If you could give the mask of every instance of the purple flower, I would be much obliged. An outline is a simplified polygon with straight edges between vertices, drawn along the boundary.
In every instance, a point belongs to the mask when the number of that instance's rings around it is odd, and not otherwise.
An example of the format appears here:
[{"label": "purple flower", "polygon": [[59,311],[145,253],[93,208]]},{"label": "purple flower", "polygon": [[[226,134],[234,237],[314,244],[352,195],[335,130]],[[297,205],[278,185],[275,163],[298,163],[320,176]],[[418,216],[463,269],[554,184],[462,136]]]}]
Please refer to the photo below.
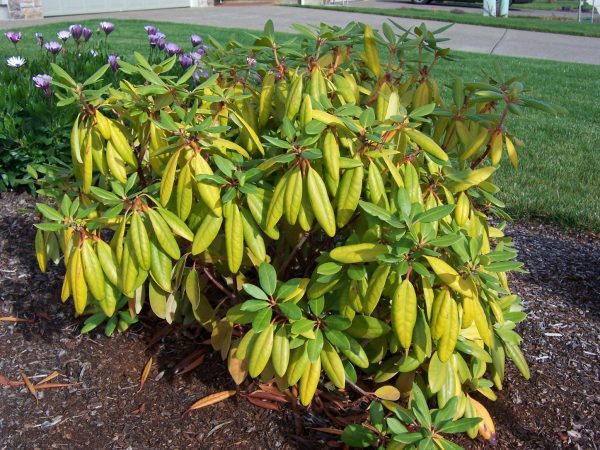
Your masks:
[{"label": "purple flower", "polygon": [[252,75],[254,79],[254,81],[258,84],[262,84],[263,79],[261,75],[257,73],[253,73]]},{"label": "purple flower", "polygon": [[190,40],[193,47],[196,47],[202,44],[203,42],[203,38],[196,34],[192,34],[190,37]]},{"label": "purple flower", "polygon": [[147,33],[147,35],[152,35],[157,33],[158,32],[158,28],[152,25],[146,25],[144,28]]},{"label": "purple flower", "polygon": [[47,74],[39,74],[33,77],[32,78],[34,83],[36,87],[42,90],[46,96],[50,96],[52,95],[50,87],[50,84],[52,80],[51,76]]},{"label": "purple flower", "polygon": [[69,31],[65,30],[62,30],[57,33],[57,37],[63,41],[64,42],[65,42],[71,37],[71,33]]},{"label": "purple flower", "polygon": [[119,68],[119,56],[112,54],[108,56],[108,63],[113,71],[117,71]]},{"label": "purple flower", "polygon": [[115,27],[115,26],[113,23],[105,21],[101,21],[99,25],[101,29],[105,32],[106,35],[108,35],[114,31]]},{"label": "purple flower", "polygon": [[11,56],[13,57],[9,57],[6,61],[7,65],[12,68],[19,68],[23,66],[26,62],[26,59],[20,56]]},{"label": "purple flower", "polygon": [[198,68],[193,74],[193,76],[192,76],[195,82],[200,82],[202,77],[203,78],[205,79],[209,76],[207,71],[201,68]]},{"label": "purple flower", "polygon": [[250,68],[254,68],[255,67],[257,63],[256,59],[255,59],[251,57],[247,57],[246,60],[246,61]]},{"label": "purple flower", "polygon": [[164,35],[161,34],[163,33],[158,33],[154,34],[148,35],[148,40],[151,47],[158,47],[161,49],[163,49],[165,45],[165,39]]},{"label": "purple flower", "polygon": [[179,58],[179,62],[183,69],[187,69],[194,64],[194,60],[192,56],[188,54],[182,54]]},{"label": "purple flower", "polygon": [[49,52],[55,55],[59,53],[62,49],[62,44],[59,43],[55,41],[51,41],[44,44],[44,48]]},{"label": "purple flower", "polygon": [[90,29],[86,27],[84,27],[82,31],[83,37],[86,43],[92,37],[93,33],[94,32]]},{"label": "purple flower", "polygon": [[38,33],[36,32],[34,36],[35,36],[36,42],[37,45],[42,46],[43,46],[44,42],[44,37],[42,33]]},{"label": "purple flower", "polygon": [[180,54],[182,51],[181,47],[175,43],[167,43],[164,48],[166,52],[170,55]]},{"label": "purple flower", "polygon": [[16,45],[22,38],[22,33],[20,32],[10,31],[5,33],[6,38],[12,43]]},{"label": "purple flower", "polygon": [[80,24],[74,24],[69,26],[69,31],[76,42],[79,42],[82,36],[83,32],[83,26]]},{"label": "purple flower", "polygon": [[197,52],[192,52],[190,55],[194,60],[195,63],[199,63],[203,55],[203,53],[201,52],[195,51]]}]

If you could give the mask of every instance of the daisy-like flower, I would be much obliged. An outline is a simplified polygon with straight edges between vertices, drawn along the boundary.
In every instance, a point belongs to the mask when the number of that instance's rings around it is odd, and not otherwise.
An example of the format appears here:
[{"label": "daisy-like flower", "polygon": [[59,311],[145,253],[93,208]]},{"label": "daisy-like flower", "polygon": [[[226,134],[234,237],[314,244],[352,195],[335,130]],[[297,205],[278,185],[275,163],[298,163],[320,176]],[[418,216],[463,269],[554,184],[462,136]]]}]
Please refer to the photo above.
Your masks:
[{"label": "daisy-like flower", "polygon": [[113,71],[117,71],[118,70],[120,66],[118,61],[120,60],[119,56],[112,54],[108,56],[108,63]]},{"label": "daisy-like flower", "polygon": [[89,41],[93,34],[93,31],[90,29],[86,27],[84,27],[82,32],[85,42]]},{"label": "daisy-like flower", "polygon": [[34,36],[35,36],[36,42],[37,45],[42,46],[43,46],[44,42],[44,37],[42,33],[40,33],[36,32]]},{"label": "daisy-like flower", "polygon": [[20,32],[10,31],[5,33],[6,38],[7,38],[11,43],[16,44],[22,39],[22,33]]},{"label": "daisy-like flower", "polygon": [[101,29],[105,32],[106,35],[108,35],[114,31],[115,27],[115,26],[113,23],[105,21],[101,21],[99,25]]},{"label": "daisy-like flower", "polygon": [[43,91],[45,95],[50,96],[52,95],[50,87],[50,84],[52,80],[51,76],[47,74],[39,74],[33,77],[32,76],[33,83],[34,81],[35,86]]},{"label": "daisy-like flower", "polygon": [[193,65],[194,64],[194,60],[192,56],[188,54],[182,54],[179,58],[179,62],[183,69],[187,69]]},{"label": "daisy-like flower", "polygon": [[58,54],[62,49],[62,45],[58,42],[54,41],[51,41],[44,44],[44,48],[49,52],[54,55]]},{"label": "daisy-like flower", "polygon": [[69,31],[74,39],[75,41],[79,42],[83,34],[83,26],[80,24],[74,24],[69,26]]},{"label": "daisy-like flower", "polygon": [[158,28],[152,25],[145,25],[144,28],[148,36],[149,35],[153,35],[157,33],[158,32]]},{"label": "daisy-like flower", "polygon": [[70,32],[66,30],[62,30],[57,33],[57,37],[64,42],[66,42],[71,36],[71,32]]},{"label": "daisy-like flower", "polygon": [[10,56],[6,61],[7,65],[10,67],[15,68],[19,68],[26,64],[26,59],[20,56]]},{"label": "daisy-like flower", "polygon": [[193,47],[198,47],[196,46],[202,45],[203,41],[202,37],[196,34],[192,34],[190,37],[190,41]]},{"label": "daisy-like flower", "polygon": [[180,54],[182,51],[181,47],[175,43],[167,43],[164,48],[166,52],[170,55]]},{"label": "daisy-like flower", "polygon": [[165,36],[161,33],[158,33],[154,34],[148,35],[148,40],[151,47],[158,47],[162,49],[164,48],[165,42]]},{"label": "daisy-like flower", "polygon": [[190,55],[194,60],[195,63],[199,63],[204,53],[199,51],[194,51],[196,52],[192,52]]}]

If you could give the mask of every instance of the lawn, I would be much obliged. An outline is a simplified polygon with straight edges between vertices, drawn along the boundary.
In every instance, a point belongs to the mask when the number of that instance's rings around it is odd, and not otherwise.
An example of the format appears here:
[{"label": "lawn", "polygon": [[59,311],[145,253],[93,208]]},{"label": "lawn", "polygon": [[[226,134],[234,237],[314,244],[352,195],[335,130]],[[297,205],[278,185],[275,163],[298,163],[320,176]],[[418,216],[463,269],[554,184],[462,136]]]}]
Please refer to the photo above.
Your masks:
[{"label": "lawn", "polygon": [[[500,170],[496,180],[503,190],[502,198],[516,219],[539,219],[572,227],[600,231],[600,150],[598,146],[600,139],[600,104],[597,100],[600,84],[598,66],[456,52],[459,62],[443,62],[438,69],[442,80],[449,79],[451,73],[474,81],[484,68],[494,63],[500,64],[506,72],[522,77],[531,90],[532,96],[560,104],[569,110],[569,114],[561,119],[536,112],[528,112],[521,118],[511,118],[510,128],[525,141],[525,147],[521,153],[521,167],[516,171],[506,165]],[[110,50],[126,58],[135,50],[145,53],[148,47],[143,26],[148,22],[115,20],[116,30],[109,38]],[[205,37],[209,35],[222,41],[233,39],[248,43],[252,40],[243,30],[214,28],[168,23],[156,23],[171,41],[188,46],[190,33],[197,33]],[[64,23],[21,29],[25,34],[21,49],[26,56],[38,51],[33,42],[33,32],[43,32],[48,39],[69,24]],[[4,58],[15,53],[5,40],[0,47],[0,55]],[[97,21],[83,21],[85,25],[97,28]]]},{"label": "lawn", "polygon": [[578,23],[574,19],[512,15],[507,18],[484,17],[480,11],[476,13],[454,12],[449,8],[443,6],[439,9],[428,9],[404,7],[387,9],[352,6],[330,6],[310,5],[302,6],[290,4],[284,6],[320,9],[328,9],[359,13],[428,20],[435,20],[456,23],[514,29],[593,37],[600,37],[600,23]]},{"label": "lawn", "polygon": [[[535,0],[528,3],[513,3],[511,10],[511,14],[518,14],[518,10],[533,10],[556,11],[560,11],[564,8],[573,11],[577,11],[578,7],[578,0],[554,0],[550,1],[546,0]],[[444,1],[444,5],[449,5],[464,6],[468,3],[457,1]],[[470,4],[479,6],[481,5],[470,3]]]},{"label": "lawn", "polygon": [[577,11],[578,7],[578,1],[574,0],[556,0],[552,1],[544,0],[536,0],[530,3],[524,3],[514,4],[513,7],[517,10],[523,9],[534,10],[546,10],[551,11],[562,10],[562,8],[567,8],[573,11]]}]

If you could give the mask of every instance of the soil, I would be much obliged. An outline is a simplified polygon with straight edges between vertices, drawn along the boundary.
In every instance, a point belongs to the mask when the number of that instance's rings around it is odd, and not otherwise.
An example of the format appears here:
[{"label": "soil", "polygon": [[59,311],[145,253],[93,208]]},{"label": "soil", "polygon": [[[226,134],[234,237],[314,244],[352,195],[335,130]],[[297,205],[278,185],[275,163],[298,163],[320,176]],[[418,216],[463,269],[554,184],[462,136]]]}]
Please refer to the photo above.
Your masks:
[{"label": "soil", "polygon": [[[273,411],[251,405],[242,394],[209,407],[184,413],[193,402],[209,394],[235,388],[220,357],[209,351],[205,336],[178,327],[149,347],[156,333],[165,331],[164,324],[145,319],[128,331],[107,339],[100,331],[80,336],[81,320],[73,317],[71,305],[59,302],[61,269],[51,265],[47,274],[39,273],[33,249],[35,213],[30,195],[0,194],[0,317],[20,317],[27,322],[0,321],[0,449],[92,448],[97,449],[255,449],[320,448],[337,443],[335,436],[312,432],[309,427],[329,425],[327,420],[308,411],[297,417],[290,407]],[[524,337],[523,349],[531,367],[532,379],[526,382],[511,365],[497,402],[485,402],[496,422],[498,449],[552,449],[556,448],[595,449],[600,439],[600,236],[569,232],[539,224],[513,224],[509,230],[530,273],[510,277],[514,292],[522,296],[530,317],[517,329]],[[21,370],[35,383],[55,370],[61,374],[50,383],[67,383],[73,386],[37,391],[37,401],[25,387],[8,385],[8,381],[22,381]],[[183,359],[199,351],[206,351],[204,361],[198,368],[184,375],[177,374]],[[140,390],[140,374],[151,356],[154,361],[145,385]],[[482,448],[490,444],[461,438],[458,442],[467,448]],[[243,389],[250,392],[257,387],[251,385]]]}]

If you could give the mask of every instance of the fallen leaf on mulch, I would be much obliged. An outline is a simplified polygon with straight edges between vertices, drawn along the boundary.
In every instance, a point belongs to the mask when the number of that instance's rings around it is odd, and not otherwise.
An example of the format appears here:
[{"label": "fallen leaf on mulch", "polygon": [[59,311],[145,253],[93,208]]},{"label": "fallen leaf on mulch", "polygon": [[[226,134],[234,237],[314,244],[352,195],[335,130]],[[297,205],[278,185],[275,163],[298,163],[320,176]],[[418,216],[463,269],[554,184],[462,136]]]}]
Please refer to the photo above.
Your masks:
[{"label": "fallen leaf on mulch", "polygon": [[142,389],[149,375],[152,366],[153,360],[151,356],[145,365],[141,375],[140,384],[140,386],[138,391],[139,393]]},{"label": "fallen leaf on mulch", "polygon": [[190,411],[206,407],[225,400],[235,395],[237,391],[233,390],[228,390],[212,394],[211,394],[197,401],[193,404],[190,407],[186,412],[186,413]]}]

